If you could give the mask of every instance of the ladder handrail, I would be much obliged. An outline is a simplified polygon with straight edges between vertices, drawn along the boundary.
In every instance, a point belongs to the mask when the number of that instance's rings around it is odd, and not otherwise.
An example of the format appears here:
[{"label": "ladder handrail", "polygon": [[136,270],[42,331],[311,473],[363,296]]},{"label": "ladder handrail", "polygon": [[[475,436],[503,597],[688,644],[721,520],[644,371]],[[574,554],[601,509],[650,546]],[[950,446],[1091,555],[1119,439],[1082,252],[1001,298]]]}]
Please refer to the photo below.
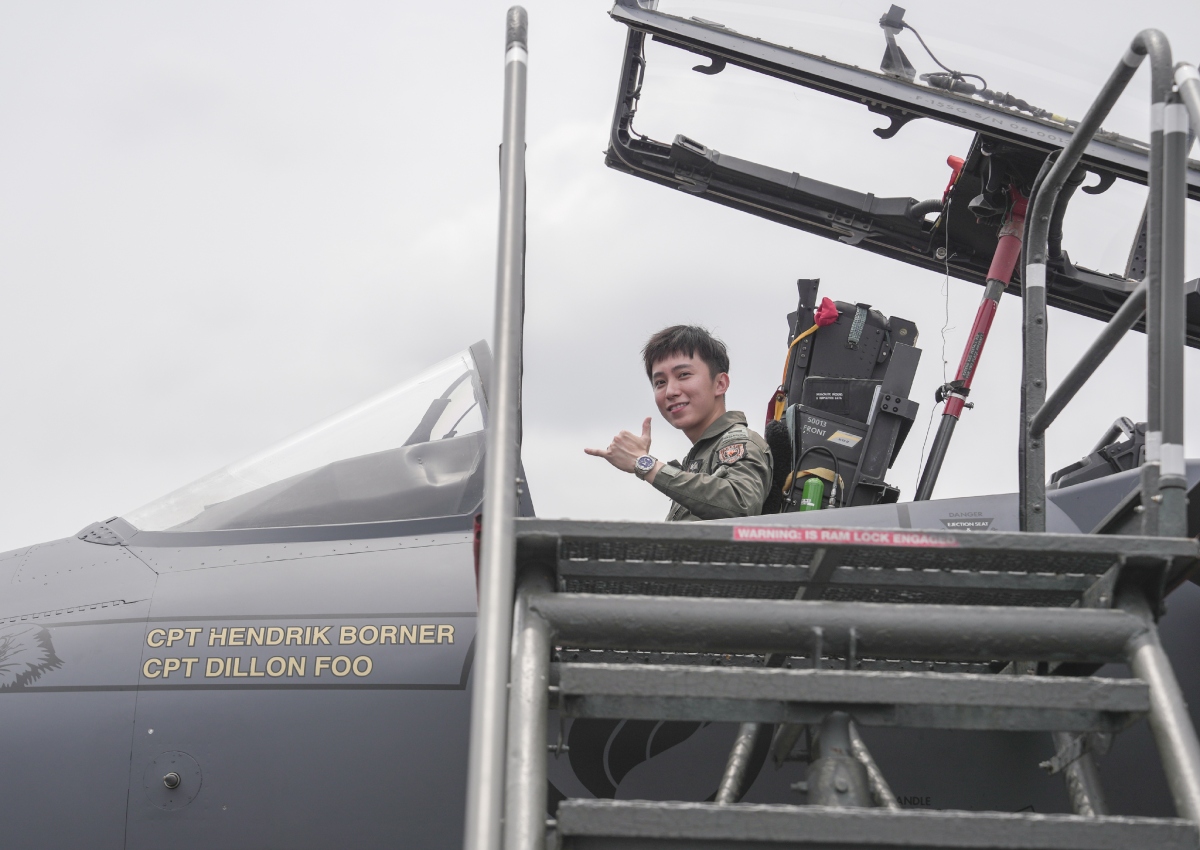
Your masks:
[{"label": "ladder handrail", "polygon": [[[1186,170],[1186,112],[1173,96],[1171,50],[1164,34],[1150,28],[1138,33],[1049,172],[1030,204],[1029,229],[1024,258],[1022,423],[1019,449],[1021,530],[1046,531],[1045,430],[1140,315],[1139,303],[1144,292],[1148,349],[1148,414],[1147,455],[1142,475],[1145,533],[1159,534],[1158,513],[1163,516],[1162,534],[1181,535],[1186,529],[1185,501],[1186,481],[1183,468],[1183,339],[1176,332],[1185,310],[1182,270],[1182,197],[1175,186]],[[1046,265],[1052,212],[1067,179],[1078,165],[1089,143],[1147,54],[1151,60],[1151,127],[1147,213],[1147,272],[1144,285],[1135,290],[1053,396],[1047,401]],[[1161,485],[1166,490],[1160,507],[1156,498]],[[1164,134],[1165,123],[1172,123],[1171,132]]]}]

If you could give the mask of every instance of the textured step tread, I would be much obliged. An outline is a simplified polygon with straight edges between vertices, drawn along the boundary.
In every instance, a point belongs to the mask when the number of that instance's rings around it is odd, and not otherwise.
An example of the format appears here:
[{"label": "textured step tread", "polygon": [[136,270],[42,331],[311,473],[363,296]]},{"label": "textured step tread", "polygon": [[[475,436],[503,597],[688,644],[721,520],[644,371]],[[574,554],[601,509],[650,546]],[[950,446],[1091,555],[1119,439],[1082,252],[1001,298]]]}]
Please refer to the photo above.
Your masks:
[{"label": "textured step tread", "polygon": [[1194,850],[1198,845],[1196,826],[1185,820],[1120,817],[1088,818],[1071,815],[1015,814],[980,812],[830,808],[821,806],[735,805],[599,800],[566,800],[558,805],[556,832],[560,846],[567,850],[602,850],[608,848],[700,847],[709,850],[739,847],[850,848],[949,848],[1011,850],[1131,850],[1138,847],[1159,850]]}]

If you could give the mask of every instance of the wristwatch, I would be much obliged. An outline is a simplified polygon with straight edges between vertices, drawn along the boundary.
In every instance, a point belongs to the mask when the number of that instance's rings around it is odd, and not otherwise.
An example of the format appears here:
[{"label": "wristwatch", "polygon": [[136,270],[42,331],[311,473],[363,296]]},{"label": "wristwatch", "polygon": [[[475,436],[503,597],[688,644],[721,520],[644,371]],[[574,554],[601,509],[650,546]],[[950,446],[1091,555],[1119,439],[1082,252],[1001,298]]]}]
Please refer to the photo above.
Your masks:
[{"label": "wristwatch", "polygon": [[648,455],[644,455],[637,458],[634,463],[634,472],[637,477],[644,480],[648,474],[652,471],[658,461],[653,457]]}]

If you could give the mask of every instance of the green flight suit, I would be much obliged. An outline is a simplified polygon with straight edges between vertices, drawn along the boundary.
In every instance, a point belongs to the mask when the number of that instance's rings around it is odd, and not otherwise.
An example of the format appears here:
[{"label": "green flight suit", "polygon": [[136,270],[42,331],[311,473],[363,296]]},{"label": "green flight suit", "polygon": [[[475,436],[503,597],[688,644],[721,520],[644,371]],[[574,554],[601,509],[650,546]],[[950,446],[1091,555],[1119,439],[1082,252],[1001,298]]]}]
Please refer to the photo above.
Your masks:
[{"label": "green flight suit", "polygon": [[652,485],[673,500],[667,521],[692,521],[758,515],[769,490],[773,472],[771,453],[766,441],[748,428],[745,415],[738,411],[728,411],[716,420],[695,444],[682,461],[671,461],[658,470]]}]

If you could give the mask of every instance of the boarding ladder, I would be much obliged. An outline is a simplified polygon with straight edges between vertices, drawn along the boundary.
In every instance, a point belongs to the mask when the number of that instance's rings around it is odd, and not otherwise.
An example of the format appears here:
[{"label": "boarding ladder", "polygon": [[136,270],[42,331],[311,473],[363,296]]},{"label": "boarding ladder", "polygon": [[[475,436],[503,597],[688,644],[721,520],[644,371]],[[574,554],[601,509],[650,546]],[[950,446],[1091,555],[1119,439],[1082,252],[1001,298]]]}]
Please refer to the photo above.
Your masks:
[{"label": "boarding ladder", "polygon": [[[1026,425],[1022,446],[1024,533],[838,529],[834,510],[823,527],[772,525],[764,520],[686,524],[515,520],[519,389],[522,295],[525,12],[509,12],[496,338],[498,374],[490,390],[491,412],[465,844],[467,850],[710,848],[1197,848],[1200,817],[1200,746],[1155,626],[1164,594],[1200,565],[1200,544],[1186,536],[1180,448],[1166,450],[1145,465],[1139,489],[1105,522],[1103,534],[1045,534],[1044,430],[1070,395],[1045,400],[1045,294],[1037,285],[1053,196],[1142,59],[1151,56],[1156,123],[1152,129],[1148,343],[1160,355],[1158,381],[1182,396],[1182,243],[1182,189],[1188,107],[1200,127],[1200,84],[1194,70],[1181,65],[1175,91],[1166,40],[1153,30],[1139,34],[1034,198],[1025,265]],[[859,726],[1052,732],[1075,814],[901,810],[857,730]],[[565,799],[547,813],[547,764],[554,748],[549,711],[571,718],[733,721],[741,725],[713,803]],[[1112,733],[1144,718],[1151,726],[1179,817],[1164,819],[1107,816],[1085,736]],[[805,805],[739,804],[749,750],[761,735],[770,735],[777,757],[813,738]],[[1182,444],[1182,408],[1151,385],[1151,428],[1161,431],[1163,447]],[[1084,359],[1092,370],[1120,333],[1105,333]],[[1094,671],[1111,662],[1127,664],[1132,678],[1100,678]],[[693,663],[708,656],[750,659],[743,664]],[[933,662],[925,670],[895,669],[906,662]],[[637,663],[619,662],[607,651],[623,651]]]}]

